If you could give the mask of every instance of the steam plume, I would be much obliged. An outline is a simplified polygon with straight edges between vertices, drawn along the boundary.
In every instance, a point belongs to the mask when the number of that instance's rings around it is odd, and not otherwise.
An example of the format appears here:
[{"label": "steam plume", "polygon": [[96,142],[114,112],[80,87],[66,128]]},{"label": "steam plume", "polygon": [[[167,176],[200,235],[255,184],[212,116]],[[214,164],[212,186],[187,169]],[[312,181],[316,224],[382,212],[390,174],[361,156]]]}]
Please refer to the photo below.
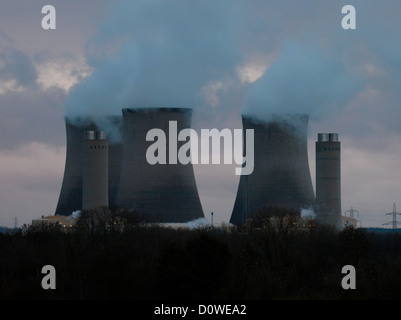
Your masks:
[{"label": "steam plume", "polygon": [[242,59],[237,40],[237,24],[239,11],[237,1],[216,1],[212,0],[200,1],[184,1],[180,0],[166,1],[159,0],[131,1],[119,1],[117,6],[112,7],[108,19],[91,40],[87,50],[88,62],[93,70],[92,75],[73,89],[70,97],[66,104],[66,114],[70,116],[98,114],[121,114],[122,107],[197,107],[207,105],[217,106],[220,102],[218,93],[227,90],[227,83],[236,79],[236,67]]}]

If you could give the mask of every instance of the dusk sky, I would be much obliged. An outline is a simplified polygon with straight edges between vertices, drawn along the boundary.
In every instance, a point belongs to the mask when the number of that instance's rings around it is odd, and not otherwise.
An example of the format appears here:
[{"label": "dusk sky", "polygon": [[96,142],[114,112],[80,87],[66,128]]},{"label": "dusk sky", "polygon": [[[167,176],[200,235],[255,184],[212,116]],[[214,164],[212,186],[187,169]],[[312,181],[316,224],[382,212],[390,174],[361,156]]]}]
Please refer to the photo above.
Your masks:
[{"label": "dusk sky", "polygon": [[[20,227],[43,215],[54,215],[63,178],[65,159],[65,115],[118,114],[126,107],[193,107],[193,128],[241,128],[241,114],[245,113],[264,119],[274,112],[309,113],[308,144],[310,172],[315,186],[315,141],[319,132],[338,132],[342,148],[342,214],[351,207],[359,211],[359,219],[363,227],[380,227],[393,218],[384,214],[392,210],[394,202],[401,213],[401,18],[401,2],[397,0],[324,0],[202,0],[170,0],[114,1],[100,0],[72,1],[0,0],[0,226],[13,227],[15,217]],[[234,204],[239,179],[232,166],[194,166],[199,192],[206,217],[213,211],[215,222],[228,221]],[[341,11],[344,5],[353,5],[356,10],[356,29],[344,30],[340,24],[345,15]],[[56,10],[56,29],[42,29],[42,8],[51,4]]]}]

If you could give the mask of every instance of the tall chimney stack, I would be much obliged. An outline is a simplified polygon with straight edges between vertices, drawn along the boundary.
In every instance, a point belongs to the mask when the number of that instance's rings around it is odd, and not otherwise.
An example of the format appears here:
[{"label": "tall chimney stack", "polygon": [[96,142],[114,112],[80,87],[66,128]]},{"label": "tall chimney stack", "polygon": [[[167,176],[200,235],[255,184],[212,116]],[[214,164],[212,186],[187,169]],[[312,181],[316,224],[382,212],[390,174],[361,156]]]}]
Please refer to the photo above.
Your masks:
[{"label": "tall chimney stack", "polygon": [[316,141],[316,202],[315,206],[316,220],[318,224],[331,225],[338,229],[341,229],[341,158],[340,141],[338,141],[338,133],[318,133],[318,141]]},{"label": "tall chimney stack", "polygon": [[109,203],[108,188],[108,141],[103,131],[85,131],[84,137],[83,156],[82,196],[82,209],[87,210],[103,207],[108,207]]},{"label": "tall chimney stack", "polygon": [[[83,182],[83,170],[85,138],[85,131],[102,131],[107,132],[108,149],[108,194],[109,206],[115,206],[115,201],[119,183],[123,152],[123,146],[122,141],[119,137],[122,129],[122,116],[107,116],[97,119],[98,124],[95,124],[93,120],[89,118],[65,118],[66,132],[66,155],[64,175],[57,205],[55,215],[69,216],[74,211],[82,210]],[[94,134],[91,135],[94,139]]]}]

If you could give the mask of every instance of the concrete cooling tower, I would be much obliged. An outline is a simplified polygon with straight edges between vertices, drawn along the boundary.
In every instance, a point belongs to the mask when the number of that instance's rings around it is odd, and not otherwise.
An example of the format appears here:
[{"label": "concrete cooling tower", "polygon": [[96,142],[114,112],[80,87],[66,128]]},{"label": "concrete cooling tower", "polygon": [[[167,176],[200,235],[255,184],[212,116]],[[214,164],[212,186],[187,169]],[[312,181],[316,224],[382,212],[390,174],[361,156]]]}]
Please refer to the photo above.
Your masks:
[{"label": "concrete cooling tower", "polygon": [[[137,109],[123,109],[123,126],[124,152],[120,184],[117,200],[117,205],[123,208],[135,210],[152,218],[157,222],[172,223],[185,222],[204,217],[200,200],[198,193],[192,164],[172,164],[168,162],[169,148],[169,121],[177,121],[177,132],[185,128],[191,128],[192,109],[183,108],[139,108]],[[155,142],[146,140],[147,131],[158,128],[164,131],[166,138],[167,164],[149,164],[146,158],[147,148]],[[185,142],[179,141],[177,145],[177,151]]]},{"label": "concrete cooling tower", "polygon": [[338,141],[338,133],[319,133],[316,143],[316,202],[315,206],[316,218],[317,223],[334,226],[336,228],[341,228],[341,158],[340,141]]},{"label": "concrete cooling tower", "polygon": [[108,154],[108,194],[109,206],[114,206],[117,190],[119,183],[122,159],[123,146],[119,133],[122,123],[122,117],[116,116],[111,116],[101,119],[97,119],[97,125],[92,121],[88,119],[76,118],[65,118],[66,132],[66,157],[63,181],[57,206],[54,214],[67,216],[74,212],[83,208],[83,189],[84,157],[85,135],[85,131],[99,131],[104,130],[109,137],[107,150]]},{"label": "concrete cooling tower", "polygon": [[249,175],[242,175],[240,181],[230,223],[241,226],[248,218],[254,218],[263,207],[276,207],[299,211],[303,208],[309,208],[313,206],[314,200],[314,193],[309,169],[307,145],[307,138],[308,116],[301,114],[293,115],[283,115],[279,117],[274,117],[268,122],[262,121],[246,116],[242,116],[243,129],[254,129],[254,171]]}]

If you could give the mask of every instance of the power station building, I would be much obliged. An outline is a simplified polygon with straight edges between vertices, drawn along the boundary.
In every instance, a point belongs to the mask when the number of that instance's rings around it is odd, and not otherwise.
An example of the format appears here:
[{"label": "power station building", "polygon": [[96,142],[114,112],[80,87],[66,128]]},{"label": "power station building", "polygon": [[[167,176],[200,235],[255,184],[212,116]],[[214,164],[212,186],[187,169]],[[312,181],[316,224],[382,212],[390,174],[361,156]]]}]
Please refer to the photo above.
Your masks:
[{"label": "power station building", "polygon": [[261,209],[270,207],[283,208],[299,212],[303,208],[309,208],[313,206],[315,198],[309,168],[307,146],[308,115],[302,114],[290,114],[286,115],[273,115],[269,121],[265,121],[242,115],[243,129],[254,129],[254,171],[249,175],[241,175],[237,194],[230,222],[235,225],[242,225],[247,219],[255,217]]},{"label": "power station building", "polygon": [[[159,128],[169,135],[169,121],[177,121],[177,131],[191,126],[192,109],[182,108],[141,108],[137,109],[123,109],[123,117],[107,117],[94,120],[65,118],[67,141],[65,171],[55,215],[69,216],[72,212],[84,209],[93,209],[100,206],[110,206],[134,210],[149,217],[155,221],[168,223],[185,222],[204,217],[195,179],[193,168],[191,164],[149,164],[146,158],[147,149],[154,142],[146,140],[146,135],[149,130]],[[177,149],[186,142],[177,141]],[[166,152],[169,153],[169,143],[167,139]],[[107,137],[113,134],[120,137]]]},{"label": "power station building", "polygon": [[[176,153],[186,141],[170,141],[170,121],[177,123],[173,137],[183,129],[191,128],[192,109],[184,108],[127,108],[122,110],[122,116],[99,117],[95,119],[65,118],[66,130],[66,159],[64,175],[55,215],[69,216],[76,211],[104,206],[122,208],[136,211],[151,218],[154,222],[173,223],[183,223],[204,217],[192,164],[170,163],[162,163],[150,164],[146,157],[148,149],[156,140],[147,139],[147,133],[154,128],[161,129],[165,134],[166,160],[171,153]],[[254,129],[254,171],[249,175],[241,175],[230,223],[239,226],[257,215],[264,208],[282,208],[300,213],[302,209],[315,209],[317,223],[341,227],[341,189],[340,144],[337,134],[319,134],[316,144],[316,199],[313,189],[309,167],[307,143],[308,114],[282,114],[272,116],[268,122],[248,116],[242,115],[243,133],[248,129]],[[246,138],[242,149],[246,150]]]}]

